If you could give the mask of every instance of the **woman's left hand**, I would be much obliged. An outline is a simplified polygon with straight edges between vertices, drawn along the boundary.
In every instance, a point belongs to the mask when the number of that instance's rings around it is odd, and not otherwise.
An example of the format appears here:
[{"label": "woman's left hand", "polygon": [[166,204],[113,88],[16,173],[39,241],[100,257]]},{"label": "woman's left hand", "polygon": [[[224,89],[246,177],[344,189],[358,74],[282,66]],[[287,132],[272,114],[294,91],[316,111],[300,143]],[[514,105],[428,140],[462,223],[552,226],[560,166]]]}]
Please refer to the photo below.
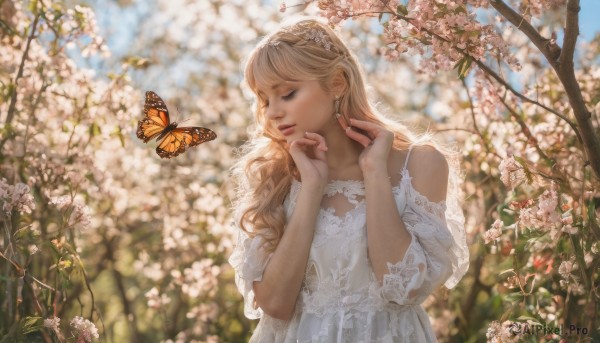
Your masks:
[{"label": "woman's left hand", "polygon": [[367,133],[367,136],[350,129],[345,130],[347,136],[363,145],[365,148],[359,156],[359,165],[364,175],[368,173],[381,172],[387,173],[387,162],[394,138],[394,133],[377,124],[371,122],[353,119],[350,119],[350,125],[357,128],[361,129]]}]

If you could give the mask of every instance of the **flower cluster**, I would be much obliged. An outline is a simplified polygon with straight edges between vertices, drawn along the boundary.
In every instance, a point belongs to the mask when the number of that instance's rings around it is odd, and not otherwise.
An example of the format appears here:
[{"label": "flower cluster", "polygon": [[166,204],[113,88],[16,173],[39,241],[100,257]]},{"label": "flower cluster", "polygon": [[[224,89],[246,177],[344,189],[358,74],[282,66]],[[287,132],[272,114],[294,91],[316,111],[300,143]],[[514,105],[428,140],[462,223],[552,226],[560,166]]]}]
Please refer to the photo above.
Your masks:
[{"label": "flower cluster", "polygon": [[510,157],[502,160],[499,166],[500,172],[500,179],[504,185],[508,188],[512,190],[527,178],[524,170],[522,166],[516,162],[513,156]]},{"label": "flower cluster", "polygon": [[94,324],[90,321],[80,316],[75,316],[70,322],[71,327],[75,330],[75,335],[77,339],[77,342],[88,343],[92,343],[94,338],[99,338],[98,330]]},{"label": "flower cluster", "polygon": [[158,289],[154,286],[152,289],[145,293],[145,297],[147,298],[147,303],[149,308],[155,309],[159,309],[168,304],[172,301],[171,300],[166,294],[160,294]]},{"label": "flower cluster", "polygon": [[87,228],[91,222],[91,216],[89,207],[80,199],[66,195],[64,196],[56,197],[52,197],[49,202],[52,205],[56,206],[58,210],[64,211],[69,213],[69,221],[67,224],[68,227],[72,227],[78,225],[83,228]]},{"label": "flower cluster", "polygon": [[60,323],[60,318],[54,316],[44,319],[43,324],[44,327],[51,330],[57,334],[58,336],[60,333],[60,327],[59,329]]},{"label": "flower cluster", "polygon": [[520,209],[518,217],[519,219],[519,225],[526,228],[548,231],[554,239],[561,232],[557,229],[561,227],[561,216],[558,210],[558,196],[556,190],[545,190],[537,200],[537,206],[530,206],[533,202],[527,202],[527,205]]},{"label": "flower cluster", "polygon": [[30,193],[30,188],[26,184],[20,183],[13,185],[9,185],[6,179],[2,178],[0,181],[0,201],[3,203],[2,208],[3,212],[10,215],[13,211],[29,213],[35,208],[35,204],[33,196]]},{"label": "flower cluster", "polygon": [[486,333],[487,343],[509,343],[518,341],[518,336],[515,336],[511,330],[513,327],[513,322],[509,321],[505,321],[501,323],[498,321],[492,321],[489,325]]},{"label": "flower cluster", "polygon": [[498,240],[502,234],[502,230],[504,226],[504,223],[500,220],[499,219],[495,221],[490,229],[486,231],[484,236],[485,244],[489,244]]}]

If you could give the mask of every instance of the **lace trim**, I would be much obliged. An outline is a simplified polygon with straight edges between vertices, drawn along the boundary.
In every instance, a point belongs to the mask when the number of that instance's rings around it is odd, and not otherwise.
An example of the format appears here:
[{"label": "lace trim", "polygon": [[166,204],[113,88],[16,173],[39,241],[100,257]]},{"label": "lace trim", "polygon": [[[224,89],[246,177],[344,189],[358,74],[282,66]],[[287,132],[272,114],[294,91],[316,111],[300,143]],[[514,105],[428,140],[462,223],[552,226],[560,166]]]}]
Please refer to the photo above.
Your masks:
[{"label": "lace trim", "polygon": [[402,176],[400,184],[406,184],[406,192],[410,195],[410,199],[412,199],[414,204],[426,211],[435,214],[438,218],[443,220],[445,217],[445,213],[447,208],[446,201],[444,200],[437,202],[430,201],[427,197],[423,195],[417,190],[413,187],[412,182],[412,177],[409,173],[408,169],[404,169],[400,172]]},{"label": "lace trim", "polygon": [[417,242],[417,238],[412,234],[412,239],[411,243],[402,260],[394,264],[388,262],[387,265],[389,273],[384,275],[383,280],[382,291],[383,297],[390,301],[393,301],[399,304],[420,303],[423,297],[423,284],[428,272],[428,267],[424,252]]},{"label": "lace trim", "polygon": [[349,211],[342,217],[336,216],[334,209],[321,209],[319,212],[313,244],[314,247],[319,247],[326,243],[332,239],[336,239],[341,244],[363,239],[365,235],[365,231],[366,215],[357,210],[364,207],[360,205]]},{"label": "lace trim", "polygon": [[[430,200],[413,187],[412,182],[412,177],[407,169],[403,169],[400,173],[402,177],[399,184],[391,188],[394,195],[399,195],[403,191],[408,195],[407,202],[410,200],[419,207],[430,213],[434,214],[440,219],[444,219],[447,206],[446,201],[434,202]],[[326,187],[326,195],[332,196],[338,193],[344,194],[352,204],[357,206],[364,202],[364,199],[360,201],[356,200],[356,196],[365,196],[364,180],[330,180]],[[292,182],[292,189],[290,193],[290,205],[288,208],[294,209],[296,203],[297,193],[301,186],[301,182],[294,180]]]},{"label": "lace trim", "polygon": [[330,197],[338,193],[343,194],[348,200],[352,204],[356,206],[363,201],[358,201],[356,197],[359,196],[365,197],[365,190],[364,183],[359,180],[331,180],[326,187],[326,195]]}]

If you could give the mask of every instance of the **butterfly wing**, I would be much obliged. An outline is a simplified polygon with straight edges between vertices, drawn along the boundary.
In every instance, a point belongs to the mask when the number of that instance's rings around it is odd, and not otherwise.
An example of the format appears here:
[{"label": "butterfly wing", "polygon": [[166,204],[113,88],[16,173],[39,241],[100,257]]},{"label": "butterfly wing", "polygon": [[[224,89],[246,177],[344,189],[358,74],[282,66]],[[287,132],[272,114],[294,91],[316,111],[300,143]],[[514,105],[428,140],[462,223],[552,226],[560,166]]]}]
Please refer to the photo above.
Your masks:
[{"label": "butterfly wing", "polygon": [[151,91],[147,91],[145,97],[144,114],[144,118],[138,122],[137,137],[146,143],[150,140],[160,135],[170,124],[170,119],[168,110],[163,100],[155,93]]},{"label": "butterfly wing", "polygon": [[185,151],[189,147],[193,147],[208,141],[214,140],[217,136],[212,130],[201,127],[183,127],[179,128],[175,128],[167,133],[156,149],[157,154],[162,158],[171,158],[176,156]]}]

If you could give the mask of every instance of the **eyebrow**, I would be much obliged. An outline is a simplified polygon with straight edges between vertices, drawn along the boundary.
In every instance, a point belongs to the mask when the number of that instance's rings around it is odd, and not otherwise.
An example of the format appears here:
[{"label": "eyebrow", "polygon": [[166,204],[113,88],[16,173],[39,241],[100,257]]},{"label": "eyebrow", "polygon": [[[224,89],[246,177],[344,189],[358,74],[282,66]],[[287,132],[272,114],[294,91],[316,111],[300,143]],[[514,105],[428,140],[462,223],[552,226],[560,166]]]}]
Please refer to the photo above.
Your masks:
[{"label": "eyebrow", "polygon": [[284,86],[284,83],[282,82],[278,82],[280,83],[277,83],[270,88],[273,90],[277,90],[275,89],[282,87],[280,86]]},{"label": "eyebrow", "polygon": [[[275,90],[283,86],[287,86],[288,85],[292,86],[293,82],[294,83],[298,81],[282,81],[284,82],[279,82],[271,86],[271,90]],[[258,91],[258,94],[263,96],[267,95],[261,91]]]},{"label": "eyebrow", "polygon": [[284,82],[279,82],[272,86],[271,89],[275,90],[276,89],[283,86],[295,86],[293,85],[299,82],[297,81],[282,81]]}]

